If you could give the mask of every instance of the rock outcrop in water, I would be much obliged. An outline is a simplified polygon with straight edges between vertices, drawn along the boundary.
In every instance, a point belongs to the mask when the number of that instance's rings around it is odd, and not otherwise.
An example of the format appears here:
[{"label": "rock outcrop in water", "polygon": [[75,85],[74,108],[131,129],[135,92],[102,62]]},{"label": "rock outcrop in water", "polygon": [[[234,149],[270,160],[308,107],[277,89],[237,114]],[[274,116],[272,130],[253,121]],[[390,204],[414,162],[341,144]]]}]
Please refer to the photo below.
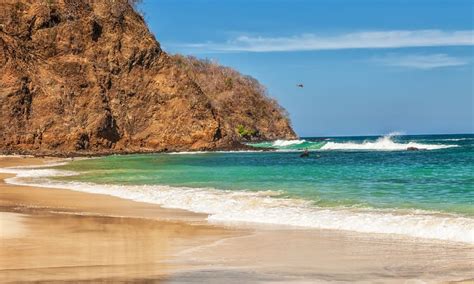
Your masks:
[{"label": "rock outcrop in water", "polygon": [[237,149],[245,139],[291,139],[296,137],[285,111],[274,101],[265,96],[265,91],[255,80],[213,63],[180,56],[171,56],[165,53],[148,29],[143,19],[126,0],[101,0],[95,1],[73,0],[3,0],[0,4],[0,153],[57,154],[95,154],[189,150]]}]

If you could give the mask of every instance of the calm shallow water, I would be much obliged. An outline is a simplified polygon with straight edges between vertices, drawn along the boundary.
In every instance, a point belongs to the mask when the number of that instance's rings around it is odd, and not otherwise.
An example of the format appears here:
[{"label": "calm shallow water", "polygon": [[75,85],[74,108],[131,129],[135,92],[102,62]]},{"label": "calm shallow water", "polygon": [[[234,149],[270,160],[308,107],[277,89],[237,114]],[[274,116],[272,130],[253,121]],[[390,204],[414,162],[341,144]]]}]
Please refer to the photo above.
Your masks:
[{"label": "calm shallow water", "polygon": [[[253,144],[258,147],[272,147],[278,150],[269,152],[186,153],[115,156],[86,160],[79,160],[54,168],[56,172],[46,178],[36,177],[22,182],[38,183],[112,195],[210,214],[210,221],[241,222],[253,222],[382,233],[392,233],[412,236],[469,242],[473,242],[474,218],[474,135],[438,135],[434,136],[408,136],[313,138],[290,141],[277,141]],[[308,158],[299,158],[301,149],[308,149],[312,152]],[[409,146],[427,150],[406,151]]]}]

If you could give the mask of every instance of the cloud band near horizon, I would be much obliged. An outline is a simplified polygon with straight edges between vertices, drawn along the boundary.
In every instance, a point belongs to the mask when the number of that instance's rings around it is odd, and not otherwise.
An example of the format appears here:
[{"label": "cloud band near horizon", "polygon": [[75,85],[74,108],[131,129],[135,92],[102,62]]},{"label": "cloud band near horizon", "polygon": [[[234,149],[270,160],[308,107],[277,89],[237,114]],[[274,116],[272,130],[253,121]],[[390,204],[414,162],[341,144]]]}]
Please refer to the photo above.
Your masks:
[{"label": "cloud band near horizon", "polygon": [[468,30],[451,31],[431,30],[393,30],[391,31],[371,31],[357,32],[334,35],[305,34],[287,37],[282,37],[240,36],[222,43],[213,42],[178,44],[177,47],[191,49],[196,52],[280,52],[303,51],[333,50],[350,49],[381,49],[440,46],[474,46],[474,30]]}]

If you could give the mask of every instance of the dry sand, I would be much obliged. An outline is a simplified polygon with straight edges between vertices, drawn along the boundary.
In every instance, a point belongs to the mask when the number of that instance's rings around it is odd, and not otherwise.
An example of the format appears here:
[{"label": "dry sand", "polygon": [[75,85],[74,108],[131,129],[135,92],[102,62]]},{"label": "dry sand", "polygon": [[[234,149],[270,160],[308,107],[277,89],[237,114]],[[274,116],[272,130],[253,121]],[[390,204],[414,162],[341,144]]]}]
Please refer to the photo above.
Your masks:
[{"label": "dry sand", "polygon": [[[285,227],[253,226],[228,227],[211,225],[206,222],[206,215],[179,210],[164,209],[156,205],[125,200],[109,196],[90,194],[65,190],[28,187],[11,185],[0,182],[0,282],[36,281],[41,282],[80,282],[97,283],[136,282],[171,283],[261,283],[271,282],[288,283],[353,282],[384,282],[403,283],[467,281],[474,279],[474,247],[469,245],[379,235],[359,234],[339,231],[302,229]],[[0,157],[0,167],[23,165],[41,165],[55,160],[42,158]],[[9,176],[0,174],[1,180]]]}]

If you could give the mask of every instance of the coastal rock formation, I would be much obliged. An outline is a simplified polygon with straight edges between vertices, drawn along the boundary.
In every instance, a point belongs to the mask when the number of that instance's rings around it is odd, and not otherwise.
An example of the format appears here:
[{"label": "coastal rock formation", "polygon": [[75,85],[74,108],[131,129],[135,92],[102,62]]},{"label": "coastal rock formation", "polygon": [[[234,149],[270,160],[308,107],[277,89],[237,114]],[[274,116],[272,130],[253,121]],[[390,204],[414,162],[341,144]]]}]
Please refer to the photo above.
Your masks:
[{"label": "coastal rock formation", "polygon": [[291,139],[296,137],[285,112],[277,103],[266,96],[264,88],[253,79],[210,62],[165,53],[148,29],[143,19],[127,0],[101,0],[95,1],[73,0],[3,0],[0,4],[0,153],[63,154],[96,154],[163,151],[228,149],[240,147],[242,140]]}]

